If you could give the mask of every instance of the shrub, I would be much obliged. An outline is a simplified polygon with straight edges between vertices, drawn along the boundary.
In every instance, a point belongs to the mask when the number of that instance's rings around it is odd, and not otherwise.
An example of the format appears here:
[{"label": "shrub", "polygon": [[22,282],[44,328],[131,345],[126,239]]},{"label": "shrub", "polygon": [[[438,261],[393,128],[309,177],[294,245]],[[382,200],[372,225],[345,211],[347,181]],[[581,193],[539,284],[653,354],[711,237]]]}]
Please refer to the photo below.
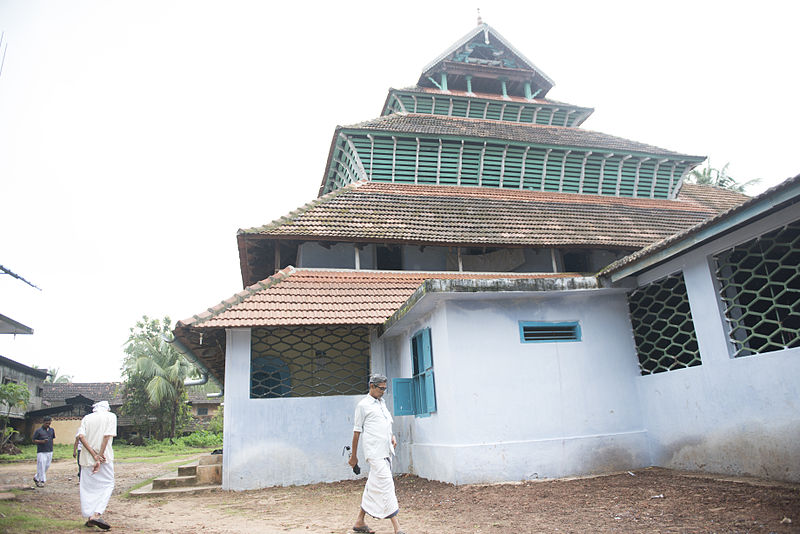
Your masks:
[{"label": "shrub", "polygon": [[217,433],[204,430],[199,430],[187,436],[176,439],[188,447],[204,448],[215,447],[221,447],[223,442],[222,433]]}]

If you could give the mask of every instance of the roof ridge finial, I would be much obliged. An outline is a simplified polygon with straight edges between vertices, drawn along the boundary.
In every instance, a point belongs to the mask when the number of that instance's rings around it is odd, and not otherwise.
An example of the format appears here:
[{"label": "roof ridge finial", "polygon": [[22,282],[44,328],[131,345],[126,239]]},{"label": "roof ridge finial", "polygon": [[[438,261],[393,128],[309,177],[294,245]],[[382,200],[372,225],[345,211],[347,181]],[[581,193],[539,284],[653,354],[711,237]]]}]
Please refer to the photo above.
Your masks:
[{"label": "roof ridge finial", "polygon": [[477,25],[480,26],[483,24],[482,18],[480,12],[480,8],[477,8]]}]

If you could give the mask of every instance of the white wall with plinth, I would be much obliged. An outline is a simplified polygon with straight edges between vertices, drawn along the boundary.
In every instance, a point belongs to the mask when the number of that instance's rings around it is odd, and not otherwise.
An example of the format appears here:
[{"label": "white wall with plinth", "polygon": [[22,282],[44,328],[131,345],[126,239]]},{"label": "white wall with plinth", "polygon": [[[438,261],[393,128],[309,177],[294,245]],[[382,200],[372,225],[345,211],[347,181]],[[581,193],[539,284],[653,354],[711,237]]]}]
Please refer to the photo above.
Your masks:
[{"label": "white wall with plinth", "polygon": [[[429,312],[403,323],[402,319],[379,341],[389,376],[411,377],[410,337],[421,328],[431,327],[437,411],[429,417],[395,417],[399,441],[397,469],[427,478],[459,484],[558,477],[636,468],[650,465],[648,441],[637,397],[636,379],[639,374],[624,292],[602,290],[517,293],[453,293],[422,297],[439,299]],[[518,321],[579,321],[582,335],[580,342],[521,343]]]},{"label": "white wall with plinth", "polygon": [[653,453],[653,463],[664,467],[763,477],[800,482],[800,348],[734,358],[726,333],[712,266],[712,256],[797,219],[797,207],[791,207],[736,231],[674,259],[639,276],[637,281],[642,285],[683,270],[702,362],[700,366],[637,377],[637,385]]},{"label": "white wall with plinth", "polygon": [[222,488],[230,490],[247,490],[279,485],[297,485],[340,480],[355,477],[346,462],[347,458],[342,456],[343,448],[352,442],[354,409],[362,395],[257,399],[250,399],[250,329],[228,329],[227,334],[225,389],[225,404]]}]

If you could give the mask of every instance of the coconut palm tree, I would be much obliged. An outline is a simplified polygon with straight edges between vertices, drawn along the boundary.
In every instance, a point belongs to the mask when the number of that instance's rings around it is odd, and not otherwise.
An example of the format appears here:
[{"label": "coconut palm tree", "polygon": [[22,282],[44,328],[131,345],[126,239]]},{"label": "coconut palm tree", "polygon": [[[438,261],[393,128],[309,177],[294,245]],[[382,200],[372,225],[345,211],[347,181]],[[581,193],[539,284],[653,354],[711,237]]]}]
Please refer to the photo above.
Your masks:
[{"label": "coconut palm tree", "polygon": [[184,406],[185,389],[184,382],[194,368],[171,343],[171,322],[168,316],[162,320],[144,317],[137,322],[125,346],[126,355],[124,366],[125,373],[129,378],[138,377],[137,382],[143,384],[150,407],[167,411],[169,416],[169,439],[175,438],[177,421]]},{"label": "coconut palm tree", "polygon": [[692,170],[688,175],[688,181],[692,183],[704,185],[710,185],[726,189],[737,192],[744,193],[745,189],[759,182],[759,178],[754,179],[741,183],[728,174],[729,163],[727,163],[720,169],[712,167],[709,161],[707,166],[700,169]]}]

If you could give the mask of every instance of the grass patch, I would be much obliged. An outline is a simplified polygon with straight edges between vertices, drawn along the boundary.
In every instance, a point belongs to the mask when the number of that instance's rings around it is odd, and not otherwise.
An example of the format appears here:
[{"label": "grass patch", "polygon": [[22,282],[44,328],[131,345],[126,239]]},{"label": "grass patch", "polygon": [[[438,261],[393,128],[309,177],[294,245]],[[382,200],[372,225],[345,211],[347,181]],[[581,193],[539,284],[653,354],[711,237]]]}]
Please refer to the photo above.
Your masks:
[{"label": "grass patch", "polygon": [[[0,454],[0,462],[4,463],[13,462],[20,462],[32,460],[36,461],[36,445],[21,445],[17,447],[22,451],[19,455]],[[65,444],[54,444],[53,460],[67,459],[68,458],[72,459],[73,446]]]},{"label": "grass patch", "polygon": [[177,444],[173,445],[165,444],[159,442],[142,446],[122,445],[113,444],[115,460],[137,459],[142,460],[156,459],[159,461],[169,461],[164,458],[179,458],[183,456],[207,453],[212,451],[217,447],[190,447]]},{"label": "grass patch", "polygon": [[[183,456],[207,453],[219,447],[191,447],[178,442],[172,444],[161,442],[156,442],[141,446],[135,446],[122,443],[113,443],[115,461],[126,460],[150,461],[154,462],[167,461],[171,458],[177,459]],[[23,445],[19,447],[23,453],[16,455],[0,454],[0,463],[36,461],[36,445]],[[72,460],[73,445],[55,444],[53,457],[54,461],[67,459]]]},{"label": "grass patch", "polygon": [[48,512],[34,508],[29,505],[11,501],[0,501],[0,514],[2,514],[2,533],[7,534],[17,534],[33,532],[55,532],[78,529],[84,524],[84,520],[61,520],[48,517]]},{"label": "grass patch", "polygon": [[211,450],[197,450],[197,451],[189,453],[177,455],[169,455],[167,454],[160,456],[131,457],[120,459],[115,456],[115,462],[120,463],[164,463],[188,459],[199,454],[211,452]]}]

